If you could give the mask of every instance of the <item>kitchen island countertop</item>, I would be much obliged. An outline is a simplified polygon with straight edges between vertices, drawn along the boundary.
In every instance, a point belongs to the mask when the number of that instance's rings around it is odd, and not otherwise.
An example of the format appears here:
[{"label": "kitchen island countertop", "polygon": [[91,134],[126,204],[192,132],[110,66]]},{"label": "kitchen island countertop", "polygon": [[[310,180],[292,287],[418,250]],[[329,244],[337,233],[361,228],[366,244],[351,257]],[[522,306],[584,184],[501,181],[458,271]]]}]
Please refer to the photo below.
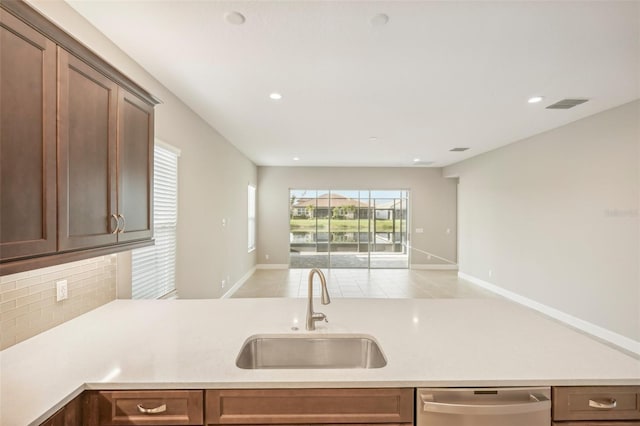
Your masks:
[{"label": "kitchen island countertop", "polygon": [[[85,389],[196,389],[334,387],[417,387],[567,385],[640,385],[640,361],[527,308],[499,299],[334,299],[330,305],[315,307],[327,315],[329,323],[318,323],[316,332],[305,331],[306,299],[260,299],[115,301],[0,352],[0,424],[7,426],[38,424]],[[388,361],[387,366],[377,369],[244,370],[235,366],[236,355],[247,338],[257,334],[324,334],[368,334],[378,341]]]}]

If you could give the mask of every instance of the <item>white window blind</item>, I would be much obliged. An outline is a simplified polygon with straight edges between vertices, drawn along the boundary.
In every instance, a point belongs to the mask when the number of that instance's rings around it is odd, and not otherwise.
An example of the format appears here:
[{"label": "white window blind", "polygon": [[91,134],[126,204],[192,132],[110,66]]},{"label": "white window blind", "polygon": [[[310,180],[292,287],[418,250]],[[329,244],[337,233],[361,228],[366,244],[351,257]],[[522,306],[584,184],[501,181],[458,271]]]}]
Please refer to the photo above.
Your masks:
[{"label": "white window blind", "polygon": [[256,237],[256,189],[253,185],[248,185],[248,250],[251,251],[255,249]]},{"label": "white window blind", "polygon": [[132,299],[157,299],[175,290],[176,237],[177,219],[177,201],[178,161],[179,151],[163,147],[156,143],[154,150],[154,231],[155,245],[138,249],[132,251]]}]

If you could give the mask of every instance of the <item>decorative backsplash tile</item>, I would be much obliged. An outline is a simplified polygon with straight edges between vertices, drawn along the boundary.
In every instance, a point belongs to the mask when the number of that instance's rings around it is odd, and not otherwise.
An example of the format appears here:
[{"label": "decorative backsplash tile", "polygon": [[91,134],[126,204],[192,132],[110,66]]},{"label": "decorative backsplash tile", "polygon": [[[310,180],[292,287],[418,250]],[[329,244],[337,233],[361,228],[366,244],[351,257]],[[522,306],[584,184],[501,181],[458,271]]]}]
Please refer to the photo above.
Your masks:
[{"label": "decorative backsplash tile", "polygon": [[[0,277],[0,351],[111,301],[116,298],[116,281],[117,259],[116,255],[109,255]],[[68,285],[68,299],[56,303],[56,286],[55,282],[66,278]]]}]

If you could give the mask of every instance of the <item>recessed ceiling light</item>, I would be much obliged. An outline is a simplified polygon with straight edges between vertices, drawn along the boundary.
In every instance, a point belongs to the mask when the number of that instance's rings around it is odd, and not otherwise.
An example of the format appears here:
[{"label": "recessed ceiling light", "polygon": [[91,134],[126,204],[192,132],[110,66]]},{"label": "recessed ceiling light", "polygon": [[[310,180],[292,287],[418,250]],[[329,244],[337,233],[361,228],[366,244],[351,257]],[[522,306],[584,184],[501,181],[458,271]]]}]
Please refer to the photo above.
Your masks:
[{"label": "recessed ceiling light", "polygon": [[420,158],[415,158],[414,157],[413,162],[420,162],[421,161]]},{"label": "recessed ceiling light", "polygon": [[383,13],[379,13],[371,18],[370,22],[372,26],[382,26],[387,24],[389,20],[389,16]]},{"label": "recessed ceiling light", "polygon": [[379,139],[378,138],[374,136],[370,136],[372,137],[369,137],[369,141],[371,142],[375,142]]},{"label": "recessed ceiling light", "polygon": [[225,13],[224,18],[228,23],[235,25],[242,25],[246,20],[246,18],[240,13],[236,11],[231,11],[233,12],[229,12]]},{"label": "recessed ceiling light", "polygon": [[280,93],[274,92],[269,95],[270,100],[271,99],[274,100],[278,100],[282,99],[282,95]]},{"label": "recessed ceiling light", "polygon": [[293,161],[298,161],[301,159],[298,157],[293,157]]},{"label": "recessed ceiling light", "polygon": [[542,101],[543,99],[543,97],[541,96],[534,96],[528,99],[528,103],[538,103]]}]

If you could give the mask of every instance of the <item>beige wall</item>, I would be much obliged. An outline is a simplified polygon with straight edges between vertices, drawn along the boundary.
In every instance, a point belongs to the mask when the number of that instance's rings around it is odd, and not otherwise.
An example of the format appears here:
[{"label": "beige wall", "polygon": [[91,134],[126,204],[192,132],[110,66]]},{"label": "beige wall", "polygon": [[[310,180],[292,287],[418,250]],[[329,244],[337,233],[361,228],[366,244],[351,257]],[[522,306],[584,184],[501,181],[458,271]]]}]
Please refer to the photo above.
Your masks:
[{"label": "beige wall", "polygon": [[640,342],[640,228],[639,224],[640,196],[640,101],[636,101],[445,168],[445,176],[459,176],[460,217],[460,271],[634,340]]},{"label": "beige wall", "polygon": [[[220,282],[228,276],[232,284],[255,266],[255,255],[246,251],[247,232],[246,219],[247,212],[246,187],[249,182],[256,183],[256,166],[161,84],[65,3],[61,1],[29,0],[31,4],[68,32],[164,102],[156,107],[155,135],[159,139],[180,149],[182,153],[179,162],[179,208],[177,274],[177,286],[180,297],[191,298],[218,298],[226,289],[221,289]],[[223,216],[230,222],[225,229],[221,225]]]},{"label": "beige wall", "polygon": [[[435,258],[427,259],[426,251],[456,263],[456,180],[442,178],[441,169],[435,168],[360,168],[338,167],[258,167],[258,236],[257,240],[258,264],[289,264],[289,189],[410,189],[410,213],[411,229],[424,228],[424,234],[411,233],[411,244],[415,248],[411,253],[411,265],[438,264],[446,263]],[[269,261],[264,257],[269,254]]]},{"label": "beige wall", "polygon": [[[111,301],[116,298],[116,281],[117,259],[115,254],[0,277],[0,350],[22,341]],[[56,287],[55,282],[61,280],[67,280],[68,288],[68,299],[56,303]]]}]

